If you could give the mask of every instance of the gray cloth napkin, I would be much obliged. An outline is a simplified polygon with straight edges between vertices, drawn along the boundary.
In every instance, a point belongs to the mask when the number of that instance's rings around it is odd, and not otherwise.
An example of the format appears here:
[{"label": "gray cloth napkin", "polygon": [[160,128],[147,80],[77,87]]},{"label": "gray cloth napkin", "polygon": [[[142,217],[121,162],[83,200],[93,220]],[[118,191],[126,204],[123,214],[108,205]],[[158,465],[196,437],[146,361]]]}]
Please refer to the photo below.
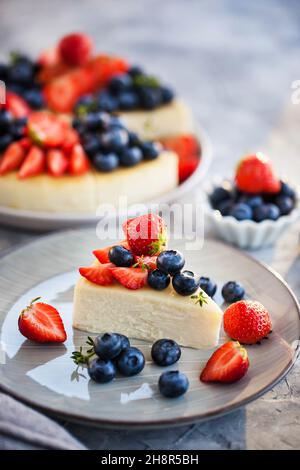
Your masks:
[{"label": "gray cloth napkin", "polygon": [[74,438],[58,424],[52,420],[36,411],[20,403],[6,394],[0,393],[0,450],[87,450],[82,444]]}]

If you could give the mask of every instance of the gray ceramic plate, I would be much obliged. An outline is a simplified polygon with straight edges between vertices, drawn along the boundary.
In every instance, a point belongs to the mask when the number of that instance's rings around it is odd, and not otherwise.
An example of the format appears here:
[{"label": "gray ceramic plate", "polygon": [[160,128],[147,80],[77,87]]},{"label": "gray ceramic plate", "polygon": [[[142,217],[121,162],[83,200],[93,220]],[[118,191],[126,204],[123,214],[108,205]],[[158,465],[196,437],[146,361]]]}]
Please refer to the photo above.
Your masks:
[{"label": "gray ceramic plate", "polygon": [[[93,230],[63,232],[45,237],[34,243],[25,246],[2,258],[0,265],[0,326],[1,330],[0,375],[0,385],[4,390],[23,401],[47,412],[90,424],[111,426],[116,428],[149,427],[178,424],[200,420],[228,412],[260,396],[286,374],[293,364],[298,351],[300,331],[299,307],[293,295],[281,278],[262,265],[232,248],[218,242],[207,240],[200,251],[186,252],[186,266],[200,274],[211,276],[221,285],[227,280],[238,279],[245,285],[248,296],[262,302],[271,312],[273,324],[273,334],[260,345],[248,347],[251,365],[247,375],[238,383],[231,385],[206,385],[199,382],[199,373],[212,351],[201,351],[184,348],[178,368],[186,373],[190,381],[190,389],[185,396],[175,400],[164,399],[157,392],[157,381],[162,370],[150,362],[150,345],[133,340],[133,344],[141,346],[147,359],[146,367],[140,375],[130,379],[118,378],[108,385],[99,385],[89,380],[85,369],[77,371],[70,358],[71,352],[85,342],[86,334],[72,329],[71,322],[73,286],[78,276],[75,268],[91,262],[91,250],[101,245]],[[68,341],[63,345],[41,345],[25,340],[18,331],[17,320],[20,311],[36,296],[42,296],[44,301],[53,304],[61,312],[68,334]],[[176,247],[184,251],[184,244],[176,241]],[[217,295],[216,300],[221,303],[221,298]]]}]

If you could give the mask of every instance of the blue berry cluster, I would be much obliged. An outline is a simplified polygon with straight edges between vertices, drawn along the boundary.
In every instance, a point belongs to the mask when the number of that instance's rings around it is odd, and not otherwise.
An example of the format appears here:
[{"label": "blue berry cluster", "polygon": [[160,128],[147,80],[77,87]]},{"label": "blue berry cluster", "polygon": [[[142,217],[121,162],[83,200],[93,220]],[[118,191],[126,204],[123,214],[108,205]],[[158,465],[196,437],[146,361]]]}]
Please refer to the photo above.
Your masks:
[{"label": "blue berry cluster", "polygon": [[144,160],[155,160],[159,155],[162,148],[160,144],[156,142],[140,140],[137,134],[127,130],[120,119],[103,111],[91,111],[77,116],[73,120],[73,126],[79,133],[83,147],[95,168],[99,171],[106,172],[110,172],[116,169],[120,166],[127,167],[131,167],[136,165]]},{"label": "blue berry cluster", "polygon": [[83,97],[79,99],[75,106],[75,113],[79,113],[85,110],[101,110],[109,112],[122,111],[128,111],[138,109],[152,110],[162,105],[170,103],[174,97],[174,93],[172,89],[166,86],[161,85],[157,78],[145,74],[140,67],[134,66],[129,69],[128,73],[120,74],[112,78],[106,89],[102,90],[97,96],[89,95]]},{"label": "blue berry cluster", "polygon": [[11,57],[11,62],[8,64],[0,63],[0,78],[6,85],[7,89],[21,96],[29,105],[33,109],[39,109],[44,108],[45,104],[41,88],[41,84],[38,83],[37,74],[39,68],[38,64],[34,62],[28,57],[24,55],[13,53]]},{"label": "blue berry cluster", "polygon": [[237,221],[252,220],[258,223],[267,220],[272,220],[276,221],[279,217],[289,214],[295,206],[296,200],[296,195],[294,190],[285,182],[281,180],[281,188],[278,194],[249,194],[241,192],[235,187],[228,182],[224,182],[221,186],[215,187],[209,198],[211,204],[214,209],[219,210],[222,216],[233,216]]},{"label": "blue berry cluster", "polygon": [[11,113],[8,110],[2,109],[0,111],[0,152],[4,152],[11,143],[20,139],[24,136],[24,130],[27,120],[26,118],[21,118],[17,119],[13,117]]}]

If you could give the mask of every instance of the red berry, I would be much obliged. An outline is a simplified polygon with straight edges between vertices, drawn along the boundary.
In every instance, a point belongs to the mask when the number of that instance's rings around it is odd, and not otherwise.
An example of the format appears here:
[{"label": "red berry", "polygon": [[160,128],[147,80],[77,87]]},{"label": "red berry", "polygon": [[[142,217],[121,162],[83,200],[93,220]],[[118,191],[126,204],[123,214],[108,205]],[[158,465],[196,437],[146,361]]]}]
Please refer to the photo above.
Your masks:
[{"label": "red berry", "polygon": [[241,160],[237,168],[235,180],[236,180],[236,184],[239,190],[249,193],[279,193],[281,186],[280,180],[276,176],[272,166],[268,158],[265,157],[262,153],[258,152],[257,154],[247,156]]},{"label": "red berry", "polygon": [[127,238],[128,244],[132,252],[136,255],[152,256],[157,255],[166,247],[167,241],[167,235],[166,226],[162,218],[155,214],[146,214],[129,220],[123,224],[123,229]]},{"label": "red berry", "polygon": [[[110,246],[96,250],[93,251],[94,256],[97,258],[100,263],[108,263],[110,262],[109,257],[108,255],[111,248],[116,245],[112,245]],[[128,244],[126,240],[119,242],[118,245],[122,246],[128,249],[129,248]]]},{"label": "red berry", "polygon": [[249,367],[249,361],[246,349],[241,346],[238,342],[233,341],[229,341],[216,350],[212,355],[208,361],[200,376],[200,380],[204,382],[211,382],[232,383],[241,379],[246,373]]},{"label": "red berry", "polygon": [[111,268],[111,272],[114,278],[121,284],[125,287],[129,289],[135,290],[141,288],[147,284],[148,273],[146,269],[129,267],[131,268],[117,267]]},{"label": "red berry", "polygon": [[50,149],[47,153],[47,168],[50,174],[54,176],[60,176],[64,174],[67,170],[69,163],[68,159],[64,152],[62,150],[56,149]]},{"label": "red berry", "polygon": [[32,146],[24,160],[18,174],[19,178],[22,179],[29,177],[38,175],[44,172],[46,165],[46,156],[44,151],[40,148],[36,146]]},{"label": "red berry", "polygon": [[162,140],[162,143],[165,148],[170,150],[174,152],[178,155],[179,159],[179,182],[182,182],[188,178],[196,169],[199,164],[200,160],[200,149],[198,141],[193,135],[187,135],[182,135],[178,137],[166,138]]},{"label": "red berry", "polygon": [[0,162],[0,175],[3,175],[9,172],[19,169],[24,159],[26,154],[25,150],[20,142],[15,142],[10,144],[6,150]]},{"label": "red berry", "polygon": [[157,269],[157,256],[145,256],[141,255],[143,256],[137,256],[136,258],[135,265],[144,269],[146,269],[149,271],[153,271],[153,270]]},{"label": "red berry", "polygon": [[112,274],[110,269],[114,266],[112,263],[108,263],[102,264],[99,263],[90,267],[83,267],[79,269],[80,274],[88,280],[93,283],[100,285],[111,285],[113,282],[114,278]]},{"label": "red berry", "polygon": [[85,173],[89,170],[90,166],[88,157],[87,157],[81,144],[76,144],[73,148],[70,156],[69,169],[70,173],[73,175],[81,175]]},{"label": "red berry", "polygon": [[247,300],[241,300],[229,306],[224,313],[224,328],[226,333],[233,339],[240,341],[241,343],[250,344],[257,343],[269,334],[272,328],[270,316],[266,308],[259,302]]},{"label": "red berry", "polygon": [[14,117],[18,119],[19,118],[27,117],[30,114],[31,110],[30,108],[24,99],[18,95],[12,92],[7,92],[6,95],[6,101],[5,108],[9,110]]},{"label": "red berry", "polygon": [[72,66],[80,66],[85,64],[88,60],[90,58],[93,47],[93,43],[90,37],[85,34],[81,33],[72,33],[62,38],[59,43],[59,52],[63,60],[68,64]]},{"label": "red berry", "polygon": [[30,340],[41,343],[48,342],[56,342],[58,343],[66,341],[67,337],[62,320],[57,310],[50,305],[40,302],[35,302],[40,299],[34,299],[28,307],[21,312],[18,320],[18,324],[21,334]]},{"label": "red berry", "polygon": [[64,141],[65,132],[64,131],[64,127],[65,123],[58,117],[48,112],[44,111],[38,111],[34,112],[29,116],[27,126],[29,136],[33,142],[39,145],[50,147],[56,147],[61,145]]}]

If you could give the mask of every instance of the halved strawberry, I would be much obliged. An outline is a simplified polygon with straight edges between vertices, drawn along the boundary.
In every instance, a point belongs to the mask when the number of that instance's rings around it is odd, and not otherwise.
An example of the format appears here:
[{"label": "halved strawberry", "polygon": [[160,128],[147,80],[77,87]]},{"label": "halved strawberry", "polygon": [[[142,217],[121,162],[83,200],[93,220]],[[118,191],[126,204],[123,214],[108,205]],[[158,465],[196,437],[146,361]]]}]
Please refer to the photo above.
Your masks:
[{"label": "halved strawberry", "polygon": [[62,320],[57,310],[53,306],[40,302],[36,302],[41,298],[37,298],[32,301],[29,306],[22,311],[18,320],[18,326],[21,334],[30,340],[41,343],[52,342],[60,343],[65,341],[67,337]]},{"label": "halved strawberry", "polygon": [[162,218],[155,214],[145,214],[126,221],[123,225],[123,229],[127,238],[128,244],[132,252],[137,255],[151,256],[158,255],[166,247],[167,241],[167,233],[166,226]]},{"label": "halved strawberry", "polygon": [[30,108],[24,99],[15,93],[11,92],[7,92],[6,95],[6,101],[5,108],[9,110],[14,117],[18,119],[19,118],[27,117],[30,114],[31,110]]},{"label": "halved strawberry", "polygon": [[111,272],[114,278],[121,284],[125,287],[129,289],[135,290],[141,288],[147,284],[148,272],[146,269],[130,267],[131,268],[119,267],[111,267]]},{"label": "halved strawberry", "polygon": [[67,170],[69,163],[69,161],[67,157],[63,151],[58,149],[50,149],[47,153],[47,168],[50,174],[54,176],[60,176],[64,174]]},{"label": "halved strawberry", "polygon": [[83,267],[78,269],[81,275],[91,282],[100,285],[109,285],[113,283],[114,279],[111,270],[114,266],[112,263],[107,263],[103,264],[99,264],[89,267]]},{"label": "halved strawberry", "polygon": [[65,134],[64,141],[62,147],[62,148],[66,153],[70,153],[72,150],[75,144],[79,143],[79,136],[77,132],[68,125],[70,124],[68,124],[65,129]]},{"label": "halved strawberry", "polygon": [[11,171],[18,170],[23,161],[26,153],[23,147],[20,142],[15,142],[10,144],[6,150],[0,162],[0,175],[3,175]]},{"label": "halved strawberry", "polygon": [[63,143],[64,139],[64,122],[58,117],[51,113],[47,111],[38,111],[34,112],[29,116],[27,125],[28,133],[33,142],[39,145],[50,147],[55,147],[59,146]]},{"label": "halved strawberry", "polygon": [[37,60],[37,62],[41,67],[58,65],[57,64],[59,63],[61,59],[59,50],[58,46],[54,46],[49,48],[42,51],[39,56]]},{"label": "halved strawberry", "polygon": [[63,37],[60,41],[58,46],[60,55],[64,61],[68,64],[72,66],[79,66],[85,64],[88,60],[90,58],[93,46],[93,43],[91,39],[88,35],[81,33],[73,33]]},{"label": "halved strawberry", "polygon": [[18,141],[18,142],[25,150],[29,150],[29,148],[30,148],[32,144],[31,139],[30,139],[27,137],[23,137],[23,138]]},{"label": "halved strawberry", "polygon": [[90,166],[89,160],[82,147],[81,144],[76,144],[73,148],[71,152],[69,164],[69,170],[72,175],[81,175],[85,173],[89,170]]},{"label": "halved strawberry", "polygon": [[48,106],[52,111],[63,113],[67,113],[71,112],[74,106],[80,95],[80,92],[78,91],[76,82],[73,81],[72,76],[69,71],[69,73],[63,74],[57,78],[47,83],[44,89],[44,96]]},{"label": "halved strawberry", "polygon": [[43,150],[37,146],[32,146],[27,155],[19,171],[18,175],[21,180],[28,177],[35,176],[44,172],[46,165],[46,156]]},{"label": "halved strawberry", "polygon": [[241,346],[239,342],[235,341],[229,341],[216,350],[212,355],[208,361],[200,376],[200,380],[204,382],[213,382],[232,383],[241,379],[246,373],[249,367],[249,361],[247,352],[245,348]]},{"label": "halved strawberry", "polygon": [[[116,246],[116,245],[111,245],[111,246],[107,246],[107,247],[96,250],[93,251],[94,256],[97,258],[100,263],[108,263],[110,262],[108,254],[112,246]],[[120,242],[117,245],[120,245],[128,249],[129,249],[129,247],[127,241],[128,240],[124,240]]]},{"label": "halved strawberry", "polygon": [[141,267],[139,268],[145,269],[149,271],[153,271],[153,270],[157,269],[157,256],[145,256],[141,255],[143,256],[137,256],[136,259],[134,266]]}]

